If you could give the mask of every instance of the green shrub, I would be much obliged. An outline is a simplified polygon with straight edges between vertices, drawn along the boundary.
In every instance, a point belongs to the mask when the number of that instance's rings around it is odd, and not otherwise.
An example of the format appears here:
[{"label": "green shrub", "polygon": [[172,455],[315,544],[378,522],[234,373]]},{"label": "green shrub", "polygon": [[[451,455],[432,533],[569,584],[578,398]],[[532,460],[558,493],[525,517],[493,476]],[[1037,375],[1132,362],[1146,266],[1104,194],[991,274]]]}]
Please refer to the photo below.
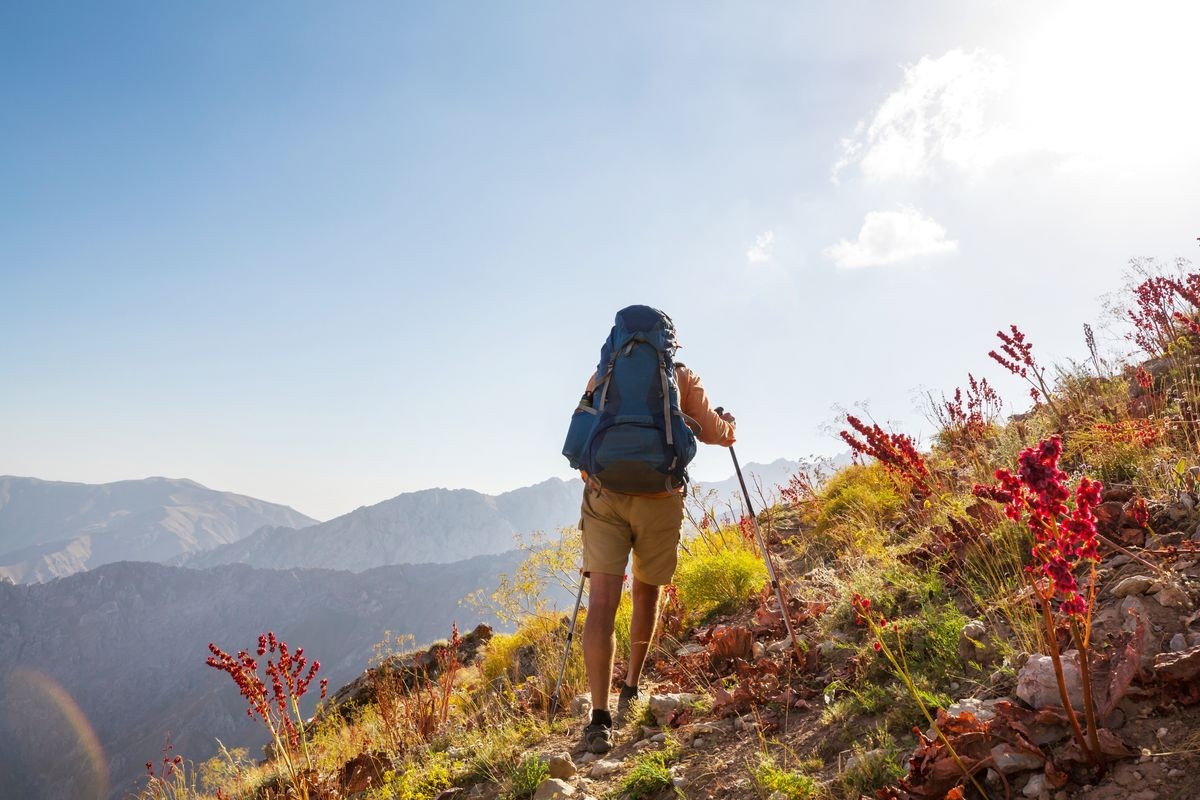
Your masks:
[{"label": "green shrub", "polygon": [[509,787],[503,796],[504,800],[525,800],[532,797],[538,786],[550,776],[549,766],[539,757],[531,754],[509,768],[507,776]]},{"label": "green shrub", "polygon": [[767,579],[766,567],[760,555],[736,531],[725,531],[693,539],[686,543],[687,550],[682,553],[674,579],[681,603],[689,616],[694,619],[701,619],[720,612],[730,610],[760,591]]},{"label": "green shrub", "polygon": [[369,796],[374,800],[432,800],[443,791],[453,785],[453,773],[458,767],[445,752],[431,753],[423,762],[412,762],[405,766],[403,770],[398,772],[390,770],[384,773],[384,780],[382,786]]},{"label": "green shrub", "polygon": [[903,506],[903,500],[896,488],[894,480],[877,464],[848,466],[834,475],[821,490],[818,500],[818,510],[815,525],[818,532],[825,532],[838,525],[848,523],[857,527],[878,528],[884,527],[898,516]]}]

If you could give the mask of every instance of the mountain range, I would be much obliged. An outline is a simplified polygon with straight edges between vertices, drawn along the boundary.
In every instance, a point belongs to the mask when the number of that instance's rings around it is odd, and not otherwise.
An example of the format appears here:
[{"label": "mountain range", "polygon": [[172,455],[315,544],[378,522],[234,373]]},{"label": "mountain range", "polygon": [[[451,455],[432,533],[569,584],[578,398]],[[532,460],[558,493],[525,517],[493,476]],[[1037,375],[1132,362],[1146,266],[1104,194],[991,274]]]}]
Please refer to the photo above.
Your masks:
[{"label": "mountain range", "polygon": [[234,542],[265,526],[293,528],[313,525],[316,521],[288,507],[228,492],[215,491],[189,480],[156,477],[96,485],[42,480],[26,477],[0,476],[0,575],[18,583],[42,582],[121,560],[166,561]]},{"label": "mountain range", "polygon": [[514,549],[516,535],[555,530],[578,523],[582,482],[553,478],[535,485],[493,496],[465,489],[431,489],[407,493],[371,506],[360,508],[329,521],[296,530],[289,527],[264,527],[244,539],[191,556],[183,562],[189,567],[203,567],[232,563],[242,563],[265,568],[323,567],[359,571],[383,565],[407,563],[444,563]]}]

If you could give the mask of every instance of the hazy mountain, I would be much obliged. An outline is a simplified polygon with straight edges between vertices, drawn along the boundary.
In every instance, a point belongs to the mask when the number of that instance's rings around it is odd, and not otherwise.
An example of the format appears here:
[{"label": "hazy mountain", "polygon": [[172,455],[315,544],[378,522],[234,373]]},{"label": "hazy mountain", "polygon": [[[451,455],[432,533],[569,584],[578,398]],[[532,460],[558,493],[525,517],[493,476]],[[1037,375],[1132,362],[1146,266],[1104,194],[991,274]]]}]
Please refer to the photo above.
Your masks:
[{"label": "hazy mountain", "polygon": [[301,527],[317,522],[291,508],[232,493],[212,490],[192,481],[157,477],[96,485],[0,475],[0,576],[22,583],[45,581],[120,560],[163,561],[234,542],[264,526]]},{"label": "hazy mountain", "polygon": [[327,522],[300,529],[265,528],[240,541],[193,556],[185,562],[188,566],[201,567],[230,563],[242,563],[269,568],[320,567],[358,571],[384,565],[419,562],[444,563],[513,549],[515,535],[552,530],[578,524],[582,482],[554,479],[492,497],[472,490],[432,489],[403,494],[372,506],[363,507]]},{"label": "hazy mountain", "polygon": [[[177,753],[198,761],[215,754],[215,736],[228,746],[251,746],[253,754],[264,741],[230,678],[204,665],[210,640],[230,651],[254,646],[258,634],[270,629],[320,662],[334,689],[359,675],[387,630],[412,634],[419,644],[447,636],[453,619],[470,629],[481,619],[477,610],[460,608],[459,599],[477,588],[494,588],[497,574],[514,569],[522,554],[512,552],[450,564],[390,566],[355,574],[329,570],[258,570],[238,564],[201,571],[146,563],[114,563],[48,583],[20,586],[0,580],[0,797],[27,800],[105,797],[96,791],[92,753],[112,776],[107,789],[118,798],[158,755],[168,731]],[[101,748],[89,747],[88,720]],[[71,697],[83,714],[73,712]]]}]

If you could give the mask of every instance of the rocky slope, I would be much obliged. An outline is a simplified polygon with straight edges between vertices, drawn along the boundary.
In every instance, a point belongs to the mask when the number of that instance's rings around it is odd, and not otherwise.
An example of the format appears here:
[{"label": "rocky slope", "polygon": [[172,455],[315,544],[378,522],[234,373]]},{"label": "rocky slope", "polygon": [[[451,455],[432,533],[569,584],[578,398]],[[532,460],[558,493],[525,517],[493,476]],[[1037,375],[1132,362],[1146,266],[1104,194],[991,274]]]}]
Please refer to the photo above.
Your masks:
[{"label": "rocky slope", "polygon": [[[30,800],[73,797],[103,797],[93,762],[112,775],[107,788],[117,798],[159,752],[168,733],[179,751],[198,761],[215,753],[217,738],[229,746],[259,746],[264,742],[229,679],[204,665],[210,640],[229,650],[252,646],[259,632],[271,629],[322,662],[321,673],[336,687],[355,677],[371,659],[386,630],[413,635],[418,643],[448,635],[451,621],[469,616],[457,603],[474,588],[493,586],[496,575],[520,563],[515,553],[447,564],[389,566],[357,574],[328,570],[258,570],[242,565],[196,570],[145,563],[115,563],[46,584],[20,586],[0,581],[0,797]],[[94,729],[99,750],[89,745],[88,728]]]},{"label": "rocky slope", "polygon": [[96,485],[41,480],[27,477],[0,476],[0,575],[18,583],[46,581],[121,560],[163,561],[234,542],[265,526],[304,527],[316,521],[288,507],[232,493],[212,490],[192,481],[158,477]]}]

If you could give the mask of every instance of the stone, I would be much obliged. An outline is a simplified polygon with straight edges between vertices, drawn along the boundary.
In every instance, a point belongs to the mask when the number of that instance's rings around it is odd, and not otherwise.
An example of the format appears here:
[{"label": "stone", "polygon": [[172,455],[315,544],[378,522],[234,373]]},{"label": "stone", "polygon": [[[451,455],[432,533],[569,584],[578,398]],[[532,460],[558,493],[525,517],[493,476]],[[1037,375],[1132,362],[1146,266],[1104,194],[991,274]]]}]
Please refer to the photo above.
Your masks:
[{"label": "stone", "polygon": [[[1019,698],[1033,708],[1056,707],[1060,708],[1063,706],[1052,658],[1046,655],[1032,654],[1018,674],[1016,693]],[[1071,704],[1078,709],[1083,709],[1082,684],[1076,651],[1069,651],[1061,656],[1064,681]]]},{"label": "stone", "polygon": [[571,758],[566,752],[550,755],[546,761],[551,778],[566,779],[573,777],[577,774],[578,770]]},{"label": "stone", "polygon": [[1030,777],[1022,790],[1022,794],[1026,797],[1035,798],[1045,790],[1045,776],[1041,773],[1036,773]]},{"label": "stone", "polygon": [[591,764],[601,759],[601,755],[590,752],[586,752],[578,757],[577,763],[581,766]]},{"label": "stone", "polygon": [[1044,759],[1035,755],[1017,750],[1007,743],[1002,743],[993,747],[990,752],[997,770],[1003,774],[1008,775],[1029,770],[1042,768],[1044,764]]},{"label": "stone", "polygon": [[996,660],[995,648],[990,644],[987,626],[980,620],[971,620],[961,629],[958,644],[958,652],[960,663],[965,667],[972,663],[986,666]]},{"label": "stone", "polygon": [[659,727],[665,727],[670,720],[673,713],[682,708],[693,704],[702,699],[702,695],[686,693],[670,693],[672,694],[651,695],[648,700],[648,707]]},{"label": "stone", "polygon": [[768,796],[767,800],[789,800],[789,796],[780,790],[775,790]]},{"label": "stone", "polygon": [[1154,599],[1161,605],[1165,607],[1177,609],[1185,609],[1189,607],[1190,603],[1188,596],[1184,591],[1177,587],[1172,585],[1163,585],[1160,590],[1153,595]]},{"label": "stone", "polygon": [[971,713],[975,718],[981,721],[986,721],[995,717],[994,705],[999,700],[988,700],[984,701],[974,698],[964,698],[953,703],[945,709],[947,716],[957,717],[967,712]]},{"label": "stone", "polygon": [[752,660],[758,660],[762,658],[766,655],[766,646],[761,642],[756,641],[752,644],[751,651]]},{"label": "stone", "polygon": [[788,637],[785,638],[768,646],[767,647],[767,652],[773,654],[778,654],[786,652],[793,648],[793,641]]},{"label": "stone", "polygon": [[1138,595],[1147,593],[1154,582],[1151,577],[1143,575],[1133,575],[1123,579],[1114,586],[1109,592],[1116,597],[1126,597],[1132,595]]},{"label": "stone", "polygon": [[691,643],[686,643],[676,650],[676,655],[681,657],[684,656],[694,655],[705,652],[706,648],[702,645],[693,642]]},{"label": "stone", "polygon": [[592,709],[592,703],[589,695],[585,694],[579,694],[572,701],[570,710],[572,715],[577,718],[590,717]]},{"label": "stone", "polygon": [[848,757],[845,763],[844,769],[848,772],[853,770],[859,766],[863,761],[874,761],[885,754],[884,749],[875,749],[864,752],[860,757],[857,753]]},{"label": "stone", "polygon": [[1154,658],[1154,670],[1160,680],[1170,683],[1188,683],[1196,680],[1200,675],[1200,645],[1180,652],[1161,653]]},{"label": "stone", "polygon": [[550,778],[540,783],[533,796],[533,800],[557,800],[574,797],[576,793],[576,789],[568,783],[562,780],[554,778]]},{"label": "stone", "polygon": [[595,762],[592,766],[590,773],[593,778],[601,778],[606,777],[620,771],[623,767],[622,763],[616,760],[602,759]]},{"label": "stone", "polygon": [[1171,639],[1169,645],[1169,650],[1173,652],[1180,652],[1188,649],[1188,639],[1181,633],[1176,633]]}]

